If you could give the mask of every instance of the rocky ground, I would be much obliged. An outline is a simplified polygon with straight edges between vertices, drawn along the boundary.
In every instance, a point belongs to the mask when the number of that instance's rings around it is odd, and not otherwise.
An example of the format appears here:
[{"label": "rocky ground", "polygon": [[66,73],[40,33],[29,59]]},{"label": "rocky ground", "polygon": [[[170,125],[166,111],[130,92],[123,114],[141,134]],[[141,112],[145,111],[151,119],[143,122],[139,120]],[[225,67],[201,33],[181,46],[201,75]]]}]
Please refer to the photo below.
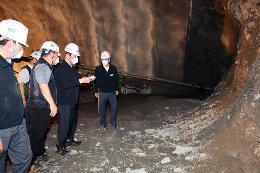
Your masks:
[{"label": "rocky ground", "polygon": [[[57,138],[57,124],[53,122],[47,139],[46,146],[50,155],[58,161],[58,165],[47,165],[52,173],[56,172],[63,173],[120,173],[200,173],[209,172],[216,173],[220,172],[227,173],[258,173],[260,169],[260,165],[255,154],[259,154],[259,148],[254,151],[256,135],[256,127],[253,123],[256,114],[247,115],[253,107],[258,107],[259,113],[259,104],[260,94],[250,94],[255,101],[247,106],[242,108],[244,113],[232,119],[215,134],[202,138],[195,134],[191,135],[188,139],[184,137],[179,128],[178,121],[183,119],[188,115],[193,114],[203,109],[207,101],[203,101],[187,99],[175,99],[158,96],[119,96],[119,114],[118,121],[120,126],[118,130],[109,128],[106,132],[99,129],[97,113],[97,103],[92,94],[84,91],[81,95],[81,100],[79,108],[79,119],[78,128],[75,137],[83,142],[81,146],[77,148],[73,147],[69,148],[70,154],[65,156],[57,155],[55,146]],[[248,100],[249,95],[245,95],[243,102]]]},{"label": "rocky ground", "polygon": [[182,141],[176,130],[177,126],[168,123],[176,118],[180,118],[184,114],[190,111],[201,104],[201,101],[196,100],[182,99],[177,100],[168,98],[151,96],[119,96],[119,129],[114,129],[108,128],[107,132],[99,129],[97,114],[97,104],[94,97],[85,97],[85,101],[81,102],[79,109],[79,120],[78,129],[75,137],[79,140],[83,141],[82,145],[78,148],[70,148],[71,152],[69,156],[60,156],[55,153],[55,144],[57,136],[56,131],[58,126],[53,124],[47,140],[47,144],[50,154],[58,160],[59,164],[55,166],[50,167],[52,172],[135,172],[186,172],[193,169],[195,163],[208,159],[211,156],[200,152],[201,144],[197,141]]},{"label": "rocky ground", "polygon": [[[91,93],[83,92],[79,109],[79,120],[77,132],[75,137],[83,142],[81,146],[77,148],[70,148],[70,154],[66,156],[60,156],[55,153],[55,145],[57,138],[56,132],[57,128],[56,123],[52,124],[46,145],[50,154],[58,161],[58,165],[50,166],[50,172],[73,173],[89,172],[104,173],[114,173],[118,172],[123,173],[182,173],[209,172],[216,173],[220,172],[249,173],[253,172],[258,173],[260,169],[260,165],[256,157],[252,155],[253,143],[245,135],[245,130],[250,135],[254,134],[255,127],[251,124],[248,128],[250,117],[240,116],[221,128],[217,134],[199,140],[197,133],[185,139],[178,126],[178,120],[182,119],[188,114],[193,114],[203,107],[207,103],[204,101],[185,99],[174,99],[156,96],[119,96],[119,129],[114,129],[108,128],[107,132],[99,129],[97,113],[97,104]],[[249,121],[246,124],[245,120]]]}]

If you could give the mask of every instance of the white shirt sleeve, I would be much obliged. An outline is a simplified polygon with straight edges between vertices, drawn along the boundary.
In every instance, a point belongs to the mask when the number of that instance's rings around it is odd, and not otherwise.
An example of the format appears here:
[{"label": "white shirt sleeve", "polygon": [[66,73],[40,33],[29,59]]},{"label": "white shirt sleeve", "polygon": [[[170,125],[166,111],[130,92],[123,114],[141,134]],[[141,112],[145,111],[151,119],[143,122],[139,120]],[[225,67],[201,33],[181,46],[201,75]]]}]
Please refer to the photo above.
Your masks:
[{"label": "white shirt sleeve", "polygon": [[25,83],[29,82],[30,76],[30,75],[27,69],[25,68],[24,68],[19,72],[18,79],[18,83]]}]

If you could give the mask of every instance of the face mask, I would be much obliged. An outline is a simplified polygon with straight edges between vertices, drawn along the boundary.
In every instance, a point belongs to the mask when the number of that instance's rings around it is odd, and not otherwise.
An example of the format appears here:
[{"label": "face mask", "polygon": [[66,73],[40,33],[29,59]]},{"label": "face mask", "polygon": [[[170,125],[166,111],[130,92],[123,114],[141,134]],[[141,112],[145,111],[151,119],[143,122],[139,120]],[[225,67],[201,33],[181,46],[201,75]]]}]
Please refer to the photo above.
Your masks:
[{"label": "face mask", "polygon": [[109,60],[102,60],[102,64],[105,66],[107,66],[109,64]]},{"label": "face mask", "polygon": [[59,62],[59,58],[56,58],[55,63],[54,61],[54,65],[57,65]]},{"label": "face mask", "polygon": [[[10,57],[6,59],[18,59],[15,57],[19,54],[16,52],[16,47],[18,43],[14,43],[14,46],[12,48],[8,48],[8,50],[10,53]],[[22,50],[19,52],[20,53]],[[23,52],[22,51],[22,53],[23,53]]]},{"label": "face mask", "polygon": [[22,56],[24,51],[23,50],[23,49],[19,52],[18,53],[14,58],[15,59],[20,59]]},{"label": "face mask", "polygon": [[71,62],[73,66],[74,65],[78,63],[78,57],[74,58],[73,58]]},{"label": "face mask", "polygon": [[54,54],[52,57],[52,65],[57,65],[59,62],[59,57],[57,57],[54,61]]}]

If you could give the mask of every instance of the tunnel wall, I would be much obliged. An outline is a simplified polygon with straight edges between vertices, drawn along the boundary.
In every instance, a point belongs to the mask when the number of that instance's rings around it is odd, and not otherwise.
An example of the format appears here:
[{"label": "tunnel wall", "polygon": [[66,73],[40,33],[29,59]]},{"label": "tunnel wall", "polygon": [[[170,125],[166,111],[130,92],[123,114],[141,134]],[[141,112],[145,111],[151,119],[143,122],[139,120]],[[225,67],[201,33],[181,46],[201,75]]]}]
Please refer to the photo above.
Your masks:
[{"label": "tunnel wall", "polygon": [[76,42],[80,47],[82,56],[79,62],[93,68],[99,64],[99,55],[102,50],[109,50],[112,55],[112,61],[118,68],[120,72],[139,76],[181,81],[183,80],[183,70],[185,55],[185,49],[189,11],[189,0],[165,0],[161,1],[153,0],[97,0],[93,1],[85,0],[66,0],[62,1],[56,0],[42,0],[38,1],[26,0],[1,0],[0,7],[0,19],[10,18],[17,19],[29,27],[29,40],[30,48],[26,50],[26,57],[32,49],[38,49],[45,40],[52,40],[58,43],[62,50],[68,42]]},{"label": "tunnel wall", "polygon": [[223,76],[226,76],[230,66],[233,64],[237,49],[236,45],[238,41],[238,31],[235,24],[232,20],[230,15],[226,9],[228,4],[227,0],[197,0],[192,2],[192,16],[189,29],[189,42],[187,50],[187,55],[185,60],[184,71],[184,77],[185,81],[189,83],[193,83],[208,87],[213,88],[221,81]]},{"label": "tunnel wall", "polygon": [[[205,87],[213,88],[225,75],[233,61],[233,55],[236,49],[236,45],[235,32],[232,23],[223,9],[226,8],[226,3],[220,5],[213,0],[208,1],[204,0],[195,1],[185,0],[99,0],[66,0],[62,1],[56,0],[41,0],[37,1],[27,0],[1,0],[0,7],[0,19],[9,18],[13,18],[22,22],[29,27],[29,38],[30,48],[26,49],[25,56],[29,56],[30,51],[39,48],[44,41],[48,40],[52,40],[58,43],[62,50],[68,42],[75,42],[80,46],[81,54],[80,63],[89,67],[93,70],[99,63],[99,53],[106,49],[110,51],[112,55],[112,61],[118,68],[121,73],[151,78],[155,78],[198,84]],[[23,62],[16,64],[16,71],[25,64]]]},{"label": "tunnel wall", "polygon": [[[229,13],[235,22],[237,22],[240,27],[240,34],[237,54],[235,58],[235,62],[225,79],[219,83],[214,93],[199,107],[195,109],[183,119],[178,122],[181,133],[187,138],[195,134],[198,136],[206,138],[219,132],[222,128],[226,127],[233,128],[229,126],[232,121],[240,115],[247,115],[247,118],[251,116],[255,119],[259,118],[259,111],[257,115],[257,106],[259,101],[257,97],[259,93],[259,78],[260,76],[259,71],[260,51],[259,44],[260,46],[259,29],[259,18],[260,14],[259,7],[259,3],[253,0],[244,1],[238,0],[229,0],[227,6],[228,13]],[[246,118],[241,118],[242,123]]]}]

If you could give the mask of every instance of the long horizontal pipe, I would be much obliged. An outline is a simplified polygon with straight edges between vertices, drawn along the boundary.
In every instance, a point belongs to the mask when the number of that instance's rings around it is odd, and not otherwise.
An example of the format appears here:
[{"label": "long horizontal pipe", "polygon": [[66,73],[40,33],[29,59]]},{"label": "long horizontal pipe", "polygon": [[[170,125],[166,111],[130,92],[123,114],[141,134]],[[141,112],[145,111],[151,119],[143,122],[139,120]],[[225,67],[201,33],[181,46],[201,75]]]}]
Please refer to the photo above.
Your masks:
[{"label": "long horizontal pipe", "polygon": [[[134,75],[122,72],[118,72],[121,76],[134,78],[146,80],[153,81],[163,82],[175,85],[183,86],[188,87],[200,89],[206,89],[204,90],[214,91],[214,89],[206,87],[202,87],[198,85],[195,85],[183,82],[176,81],[164,79],[153,77],[154,78],[150,77],[146,77],[137,75]],[[79,67],[87,70],[95,72],[93,71],[95,71],[95,67],[83,64],[80,64]]]}]

